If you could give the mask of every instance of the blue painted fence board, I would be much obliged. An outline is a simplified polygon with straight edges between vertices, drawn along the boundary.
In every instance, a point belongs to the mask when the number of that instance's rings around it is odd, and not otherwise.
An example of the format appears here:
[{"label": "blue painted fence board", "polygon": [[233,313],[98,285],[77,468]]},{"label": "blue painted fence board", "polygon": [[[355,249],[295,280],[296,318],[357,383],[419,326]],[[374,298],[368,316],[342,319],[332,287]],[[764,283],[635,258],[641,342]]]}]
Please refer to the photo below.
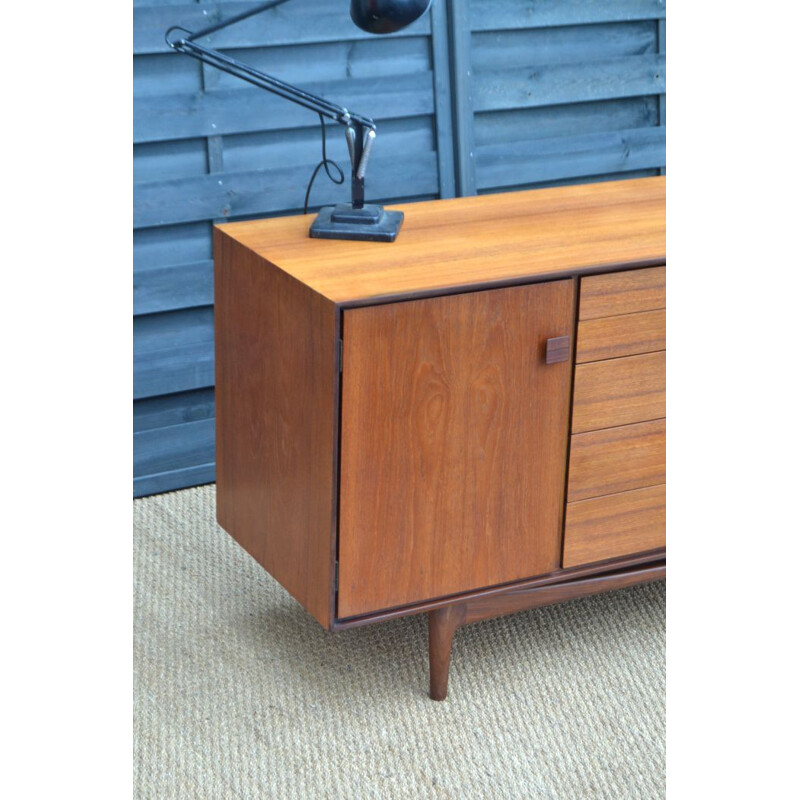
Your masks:
[{"label": "blue painted fence board", "polygon": [[206,388],[199,390],[143,399],[134,404],[133,427],[135,433],[214,418],[214,388]]},{"label": "blue painted fence board", "polygon": [[629,130],[569,137],[562,137],[489,146],[477,149],[478,187],[519,187],[567,177],[584,177],[659,167],[663,164],[665,133],[663,128],[638,128]]},{"label": "blue painted fence board", "polygon": [[207,174],[208,168],[208,159],[207,140],[203,138],[136,144],[133,149],[133,173],[134,183]]},{"label": "blue painted fence board", "polygon": [[133,232],[133,269],[172,265],[212,259],[212,238],[210,221],[138,230]]},{"label": "blue painted fence board", "polygon": [[[594,183],[632,179],[636,178],[651,177],[660,173],[658,169],[642,169],[640,170],[627,170],[617,173],[605,173],[601,175],[587,176],[581,175],[576,177],[553,179],[555,180],[538,181],[533,184],[526,184],[512,189],[515,191],[527,189],[589,184]],[[480,190],[479,194],[485,194],[500,193],[510,191],[505,187],[494,187]]]},{"label": "blue painted fence board", "polygon": [[[155,141],[267,130],[287,130],[318,125],[317,116],[305,109],[257,89],[231,89],[203,93],[183,94],[166,94],[158,97],[134,99],[133,108],[134,116],[133,133],[135,142]],[[384,81],[368,78],[305,84],[303,88],[375,119],[379,129],[382,120],[432,114],[434,106],[432,80],[430,74],[411,74],[391,78],[391,91],[387,91]]]},{"label": "blue painted fence board", "polygon": [[205,464],[214,462],[214,419],[206,419],[134,433],[134,441],[143,445],[134,451],[134,475],[146,475],[183,469],[199,464]]},{"label": "blue painted fence board", "polygon": [[528,141],[559,136],[569,136],[600,131],[609,131],[658,126],[660,118],[656,99],[652,97],[638,97],[623,99],[500,111],[478,114],[474,117],[475,143],[477,147],[505,142]]},{"label": "blue painted fence board", "polygon": [[632,96],[655,95],[665,91],[665,56],[648,54],[641,56],[623,57],[576,64],[534,65],[526,69],[504,70],[489,70],[475,75],[475,110],[480,111],[562,104]]},{"label": "blue painted fence board", "polygon": [[134,315],[149,314],[213,304],[213,260],[205,260],[186,264],[150,267],[134,270],[133,292]]},{"label": "blue painted fence board", "polygon": [[[214,462],[165,472],[134,477],[133,482],[133,497],[139,497],[207,484],[215,482],[215,465]],[[144,447],[145,443],[139,443],[139,447]]]},{"label": "blue painted fence board", "polygon": [[[320,129],[318,124],[312,127],[293,130],[289,135],[284,131],[262,131],[223,137],[224,147],[223,162],[225,171],[236,172],[262,169],[269,164],[296,165],[309,169],[309,174],[321,156]],[[421,116],[381,121],[379,137],[376,141],[373,153],[376,159],[381,158],[385,160],[398,152],[408,153],[412,157],[434,152],[436,145],[436,133],[429,116]],[[337,125],[326,125],[327,155],[343,165],[349,159],[343,129]],[[370,187],[377,174],[373,176],[370,168]],[[304,190],[307,177],[301,182]],[[340,193],[346,194],[346,189],[338,189]]]},{"label": "blue painted fence board", "polygon": [[587,63],[595,60],[657,52],[656,25],[652,20],[633,23],[620,23],[571,27],[472,33],[472,66],[476,70],[523,68],[534,64]]},{"label": "blue painted fence board", "polygon": [[140,315],[134,318],[133,328],[134,334],[134,355],[158,350],[169,349],[177,345],[188,344],[213,339],[213,307],[201,307],[165,314]]},{"label": "blue painted fence board", "polygon": [[142,56],[134,59],[132,92],[134,100],[134,108],[147,98],[153,98],[181,93],[199,92],[202,88],[202,77],[201,65],[197,62],[171,52],[165,54]]},{"label": "blue painted fence board", "polygon": [[590,24],[614,21],[633,21],[647,19],[658,19],[665,16],[665,0],[471,0],[473,30],[496,30]]},{"label": "blue painted fence board", "polygon": [[[665,3],[658,0],[436,0],[432,12],[407,30],[389,37],[371,37],[351,25],[344,0],[315,0],[313,15],[303,0],[295,0],[212,37],[209,42],[268,72],[374,117],[380,133],[366,183],[369,199],[400,201],[659,174],[665,165]],[[320,155],[317,116],[168,50],[162,39],[165,29],[175,23],[194,29],[253,6],[254,2],[188,2],[184,0],[134,0],[134,266],[134,496],[214,481],[214,395],[212,222],[298,212],[307,180]],[[313,207],[345,199],[348,192],[319,177],[311,197]],[[344,164],[347,160],[339,126],[329,127],[329,154]]]},{"label": "blue painted fence board", "polygon": [[[212,218],[225,218],[302,208],[306,185],[315,165],[310,164],[239,173],[214,174],[198,177],[138,184],[134,189],[134,227],[163,225]],[[390,200],[405,196],[428,195],[438,192],[435,152],[412,154],[416,169],[410,170],[406,164],[396,159],[374,158],[369,161],[373,176],[369,184],[370,199]],[[313,206],[319,206],[347,199],[346,189],[321,179],[313,187]]]},{"label": "blue painted fence board", "polygon": [[181,392],[213,385],[214,379],[214,362],[213,341],[202,341],[197,343],[176,345],[170,348],[133,356],[134,400],[172,392]]}]

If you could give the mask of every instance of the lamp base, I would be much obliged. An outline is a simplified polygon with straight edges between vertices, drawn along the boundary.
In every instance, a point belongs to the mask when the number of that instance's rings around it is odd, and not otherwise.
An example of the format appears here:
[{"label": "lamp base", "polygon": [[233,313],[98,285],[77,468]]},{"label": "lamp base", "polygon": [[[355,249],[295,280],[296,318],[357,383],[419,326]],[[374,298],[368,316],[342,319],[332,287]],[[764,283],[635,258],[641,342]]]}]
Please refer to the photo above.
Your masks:
[{"label": "lamp base", "polygon": [[360,209],[354,209],[351,204],[339,204],[322,208],[310,229],[309,234],[311,238],[338,239],[364,241],[376,241],[393,242],[396,238],[404,218],[403,212],[395,211],[385,211],[381,205],[366,205]]}]

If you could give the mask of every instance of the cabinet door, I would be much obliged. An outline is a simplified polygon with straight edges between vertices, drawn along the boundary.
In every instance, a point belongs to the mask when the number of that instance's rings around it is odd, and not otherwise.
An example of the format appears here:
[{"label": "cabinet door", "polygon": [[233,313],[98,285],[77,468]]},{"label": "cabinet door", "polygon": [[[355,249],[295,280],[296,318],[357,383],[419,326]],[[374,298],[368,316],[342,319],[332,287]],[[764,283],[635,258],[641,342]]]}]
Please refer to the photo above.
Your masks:
[{"label": "cabinet door", "polygon": [[569,350],[550,349],[565,359],[546,364],[547,339],[569,335],[573,329],[574,282],[566,280],[353,309],[344,312],[340,484],[338,618],[345,618],[535,576],[560,567],[571,373]]}]

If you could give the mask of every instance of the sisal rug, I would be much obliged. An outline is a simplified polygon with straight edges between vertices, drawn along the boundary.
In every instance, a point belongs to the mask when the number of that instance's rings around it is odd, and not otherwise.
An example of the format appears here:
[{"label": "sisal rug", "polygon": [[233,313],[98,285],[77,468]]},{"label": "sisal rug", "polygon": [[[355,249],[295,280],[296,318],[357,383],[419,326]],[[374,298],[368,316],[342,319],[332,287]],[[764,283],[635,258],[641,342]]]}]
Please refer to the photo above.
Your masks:
[{"label": "sisal rug", "polygon": [[665,796],[665,583],[659,582],[460,628],[453,647],[448,700],[438,704],[427,698],[427,633],[424,615],[333,634],[326,632],[214,522],[214,486],[206,486],[134,501],[134,785],[136,798],[209,798],[299,798],[453,798],[649,799]]}]

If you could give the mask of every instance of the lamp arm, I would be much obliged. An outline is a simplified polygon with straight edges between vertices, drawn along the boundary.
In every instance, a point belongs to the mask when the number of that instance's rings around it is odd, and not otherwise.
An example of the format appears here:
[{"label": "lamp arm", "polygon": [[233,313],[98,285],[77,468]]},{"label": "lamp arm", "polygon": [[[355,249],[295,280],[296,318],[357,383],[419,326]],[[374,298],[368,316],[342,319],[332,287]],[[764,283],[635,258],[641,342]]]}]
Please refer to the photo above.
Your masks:
[{"label": "lamp arm", "polygon": [[350,111],[346,108],[258,70],[217,50],[199,44],[189,38],[170,40],[169,35],[172,31],[185,29],[174,26],[167,31],[166,41],[173,50],[189,56],[258,87],[274,93],[286,99],[294,102],[343,125],[347,126],[354,122],[358,123],[367,129],[375,130],[376,126],[372,119]]}]

